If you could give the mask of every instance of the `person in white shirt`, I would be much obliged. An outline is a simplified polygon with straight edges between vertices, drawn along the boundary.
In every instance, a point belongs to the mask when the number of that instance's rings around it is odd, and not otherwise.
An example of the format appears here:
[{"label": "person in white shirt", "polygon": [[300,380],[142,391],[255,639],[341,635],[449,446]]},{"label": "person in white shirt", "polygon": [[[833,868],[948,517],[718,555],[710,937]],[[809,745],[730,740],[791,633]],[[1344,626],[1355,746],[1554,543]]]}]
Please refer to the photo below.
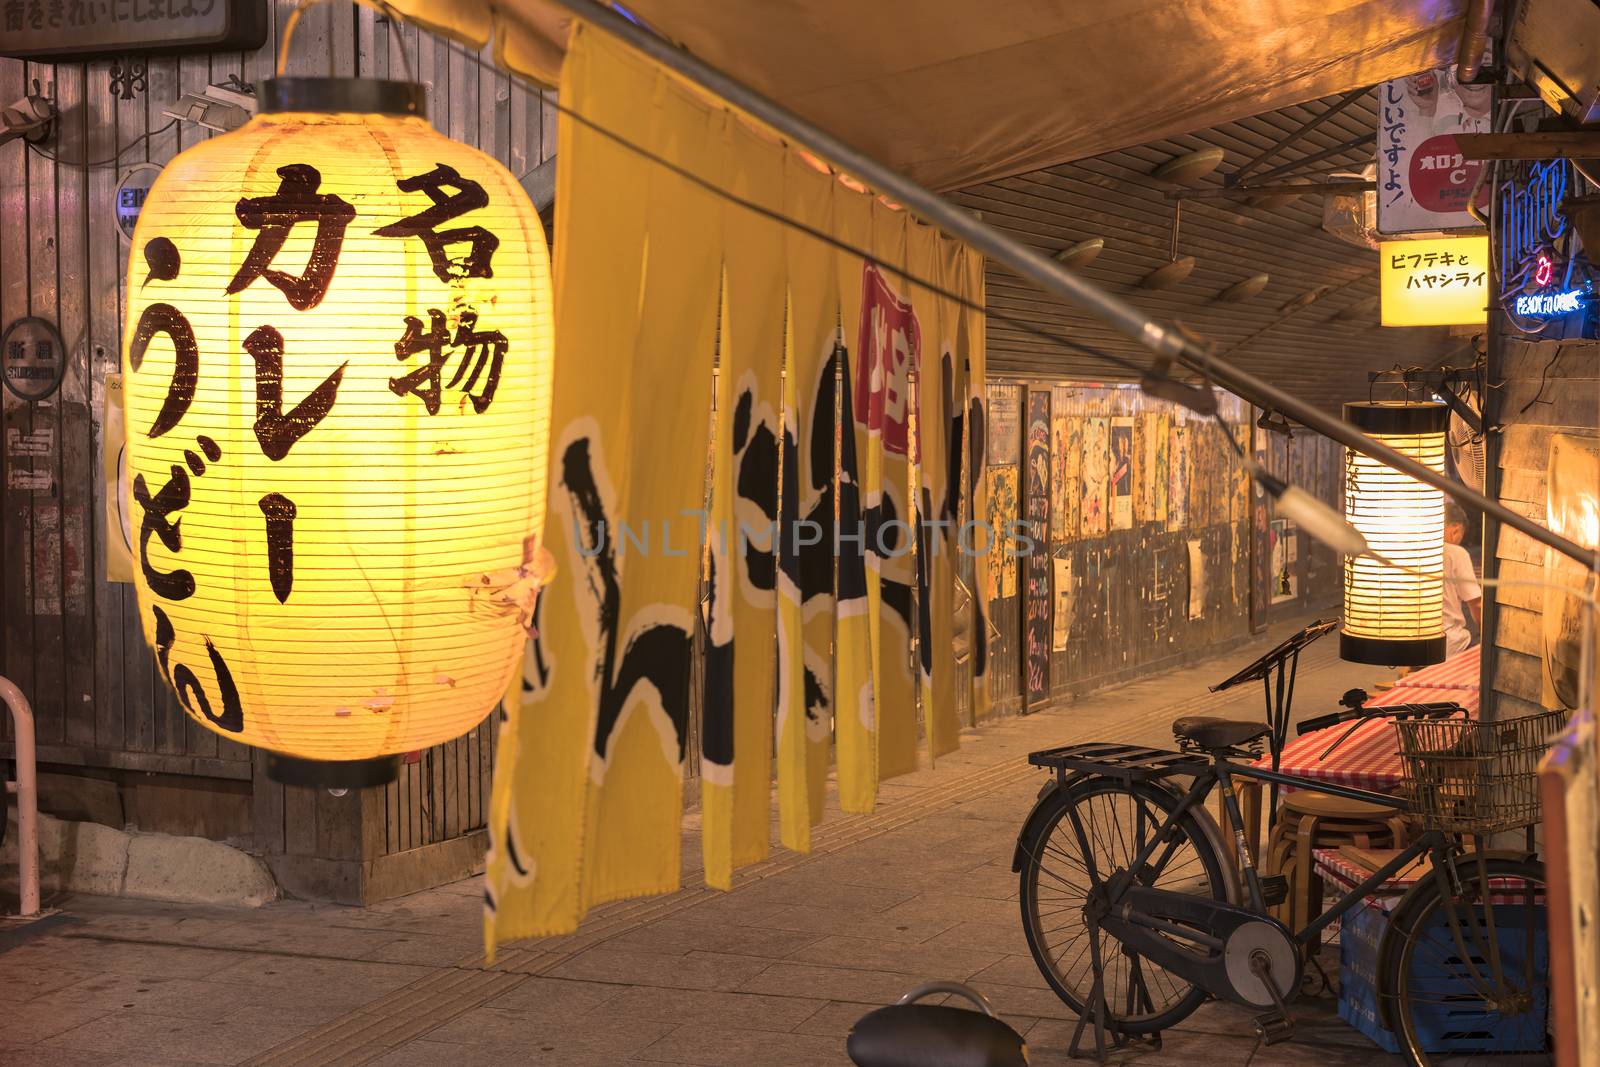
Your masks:
[{"label": "person in white shirt", "polygon": [[1480,632],[1482,625],[1482,592],[1469,555],[1461,545],[1466,531],[1466,514],[1457,504],[1447,502],[1445,509],[1443,572],[1443,615],[1447,657],[1454,656],[1470,647],[1473,638],[1466,624],[1466,613],[1470,613]]}]

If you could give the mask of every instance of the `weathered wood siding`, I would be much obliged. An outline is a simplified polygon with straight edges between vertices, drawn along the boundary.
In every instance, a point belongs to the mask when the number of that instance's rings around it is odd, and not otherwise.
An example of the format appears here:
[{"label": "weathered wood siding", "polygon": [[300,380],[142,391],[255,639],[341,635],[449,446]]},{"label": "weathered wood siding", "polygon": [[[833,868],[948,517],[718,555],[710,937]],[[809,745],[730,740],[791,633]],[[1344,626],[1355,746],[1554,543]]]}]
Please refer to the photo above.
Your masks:
[{"label": "weathered wood siding", "polygon": [[[1546,481],[1551,435],[1560,432],[1600,437],[1600,343],[1507,341],[1501,361],[1501,384],[1494,397],[1503,431],[1499,450],[1500,500],[1508,507],[1543,524],[1547,521]],[[1486,707],[1496,717],[1507,718],[1539,711],[1543,688],[1542,629],[1544,590],[1525,584],[1504,584],[1485,593],[1495,601],[1492,647],[1486,668],[1493,695]],[[1545,578],[1545,548],[1517,531],[1501,527],[1494,550],[1503,582],[1542,582]]]},{"label": "weathered wood siding", "polygon": [[[5,393],[0,455],[3,634],[0,669],[29,695],[38,716],[40,759],[49,763],[255,780],[256,833],[262,850],[331,858],[348,854],[350,843],[333,839],[355,824],[325,798],[272,785],[261,776],[248,750],[195,725],[162,682],[140,634],[132,586],[103,580],[106,541],[99,445],[105,375],[119,368],[127,244],[117,229],[112,201],[119,178],[134,163],[162,163],[211,134],[191,124],[170,123],[162,108],[233,74],[252,84],[270,76],[292,0],[274,0],[274,29],[257,52],[148,58],[148,89],[125,101],[108,93],[111,61],[49,65],[0,59],[0,102],[18,99],[37,81],[62,112],[57,133],[41,151],[15,141],[0,148],[0,326],[31,313],[57,322],[67,348],[67,370],[59,392],[33,406]],[[297,31],[287,74],[404,77],[405,63],[427,88],[430,119],[441,133],[486,151],[520,177],[555,152],[555,115],[551,102],[458,48],[412,27],[399,27],[344,0],[308,9]],[[400,852],[460,836],[484,824],[494,733],[485,723],[461,739],[420,754],[386,792],[382,823],[368,828],[382,852]]]}]

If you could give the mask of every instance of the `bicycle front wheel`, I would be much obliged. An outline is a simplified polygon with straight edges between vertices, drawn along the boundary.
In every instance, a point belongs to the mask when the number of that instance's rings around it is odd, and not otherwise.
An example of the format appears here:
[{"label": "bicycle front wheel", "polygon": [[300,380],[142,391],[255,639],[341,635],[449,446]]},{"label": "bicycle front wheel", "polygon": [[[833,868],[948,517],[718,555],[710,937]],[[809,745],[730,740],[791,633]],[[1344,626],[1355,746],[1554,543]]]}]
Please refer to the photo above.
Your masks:
[{"label": "bicycle front wheel", "polygon": [[[1020,902],[1025,938],[1043,975],[1057,995],[1081,1016],[1087,1008],[1098,960],[1111,1027],[1125,1034],[1143,1034],[1170,1028],[1193,1012],[1205,998],[1205,992],[1174,974],[1129,951],[1102,929],[1091,936],[1085,910],[1091,893],[1101,890],[1114,874],[1127,870],[1144,846],[1159,830],[1180,801],[1169,791],[1154,785],[1093,777],[1053,794],[1040,831],[1020,871]],[[1139,884],[1226,901],[1228,873],[1197,819],[1186,814],[1136,877]]]},{"label": "bicycle front wheel", "polygon": [[1470,855],[1455,861],[1459,889],[1451,886],[1448,872],[1432,872],[1411,889],[1395,909],[1385,947],[1378,987],[1402,1051],[1413,1064],[1428,1065],[1443,1057],[1476,1052],[1522,1053],[1542,1062],[1549,1047],[1548,950],[1543,866],[1535,862]]}]

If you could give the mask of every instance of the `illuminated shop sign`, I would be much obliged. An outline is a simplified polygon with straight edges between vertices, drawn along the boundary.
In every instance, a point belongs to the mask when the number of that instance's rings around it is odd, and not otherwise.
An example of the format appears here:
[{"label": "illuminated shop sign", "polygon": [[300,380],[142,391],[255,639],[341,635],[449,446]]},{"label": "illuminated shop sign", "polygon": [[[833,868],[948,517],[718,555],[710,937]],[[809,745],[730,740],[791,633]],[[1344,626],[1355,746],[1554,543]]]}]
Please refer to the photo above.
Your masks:
[{"label": "illuminated shop sign", "polygon": [[1380,269],[1381,321],[1384,326],[1426,326],[1485,323],[1488,300],[1488,236],[1473,236],[1423,240],[1382,241],[1379,248]]},{"label": "illuminated shop sign", "polygon": [[1508,287],[1519,288],[1526,282],[1529,269],[1542,271],[1545,280],[1534,279],[1541,285],[1546,284],[1553,267],[1551,250],[1567,235],[1568,221],[1559,208],[1570,187],[1570,164],[1563,159],[1545,163],[1526,163],[1520,172],[1501,184],[1499,200],[1500,253]]},{"label": "illuminated shop sign", "polygon": [[1583,307],[1586,294],[1583,290],[1573,289],[1563,291],[1541,292],[1517,295],[1513,301],[1515,313],[1521,316],[1551,317],[1568,314],[1579,310]]}]

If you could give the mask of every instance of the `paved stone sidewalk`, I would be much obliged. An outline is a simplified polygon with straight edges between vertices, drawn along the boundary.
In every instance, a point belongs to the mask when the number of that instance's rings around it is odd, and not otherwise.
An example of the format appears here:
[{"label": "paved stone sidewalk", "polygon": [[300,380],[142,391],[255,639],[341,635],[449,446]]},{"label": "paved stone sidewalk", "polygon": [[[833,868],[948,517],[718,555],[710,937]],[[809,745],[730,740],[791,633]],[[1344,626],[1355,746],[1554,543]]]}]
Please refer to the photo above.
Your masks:
[{"label": "paved stone sidewalk", "polygon": [[[1024,763],[1027,751],[1092,738],[1170,745],[1169,721],[1185,711],[1260,716],[1260,690],[1211,695],[1206,688],[1288,633],[1277,627],[1249,647],[1203,665],[1128,684],[1055,709],[966,732],[961,753],[884,786],[880,810],[869,817],[829,814],[810,857],[784,852],[742,874],[732,893],[707,891],[692,868],[677,895],[599,908],[578,936],[510,946],[490,970],[483,965],[477,878],[366,909],[284,902],[249,912],[88,897],[67,899],[58,922],[0,954],[0,1063],[8,1067],[99,1065],[276,1064],[401,1065],[550,1064],[572,1067],[633,1063],[760,1067],[847,1064],[843,1041],[854,1019],[924,979],[952,977],[978,985],[1029,1041],[1036,1064],[1064,1064],[1074,1016],[1044,985],[1022,940],[1011,861],[1015,833],[1044,778]],[[1254,1044],[1245,1012],[1209,1004],[1168,1036],[1164,1048],[1117,1051],[1117,1062],[1244,1064]],[[1325,998],[1301,1003],[1302,1041],[1257,1052],[1255,1064],[1393,1062],[1334,1016]],[[1335,642],[1325,639],[1303,656],[1296,702],[1303,715],[1327,712],[1346,687],[1374,682],[1384,673],[1339,662]]]}]

